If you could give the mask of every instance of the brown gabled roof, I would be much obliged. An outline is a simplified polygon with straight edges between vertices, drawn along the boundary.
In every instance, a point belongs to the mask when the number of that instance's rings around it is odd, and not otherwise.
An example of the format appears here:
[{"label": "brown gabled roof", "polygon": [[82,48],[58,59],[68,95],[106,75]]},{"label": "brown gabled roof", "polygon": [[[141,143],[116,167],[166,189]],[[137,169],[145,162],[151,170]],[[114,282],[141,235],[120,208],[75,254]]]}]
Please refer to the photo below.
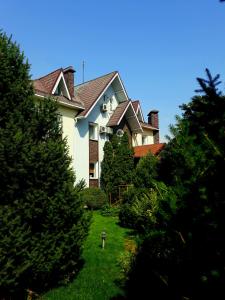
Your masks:
[{"label": "brown gabled roof", "polygon": [[140,104],[139,100],[134,100],[136,101],[132,101],[132,103],[135,113],[137,113],[138,107]]},{"label": "brown gabled roof", "polygon": [[159,129],[154,127],[149,124],[145,122],[142,122],[140,121],[141,126],[144,128],[148,129],[157,130],[158,132]]},{"label": "brown gabled roof", "polygon": [[60,68],[48,74],[47,75],[37,79],[33,81],[34,87],[34,89],[40,91],[44,92],[48,94],[51,94],[53,89],[60,74],[63,70],[64,69]]},{"label": "brown gabled roof", "polygon": [[74,97],[70,100],[64,96],[60,96],[52,95],[52,92],[55,85],[60,74],[69,68],[73,68],[71,67],[65,68],[67,69],[60,68],[42,77],[35,80],[33,80],[33,84],[35,91],[36,94],[40,96],[49,97],[49,96],[57,100],[61,103],[66,105],[67,106],[73,107],[79,109],[84,110],[84,104],[79,99]]},{"label": "brown gabled roof", "polygon": [[84,103],[85,109],[85,110],[80,113],[80,116],[84,116],[87,115],[87,114],[97,101],[100,96],[110,82],[118,72],[116,71],[115,71],[108,74],[89,81],[79,85],[75,86],[75,99],[77,99],[77,101],[81,101]]},{"label": "brown gabled roof", "polygon": [[154,155],[158,155],[164,148],[166,144],[164,143],[156,143],[158,144],[145,145],[139,146],[135,146],[134,149],[134,157],[139,158],[147,155],[149,152],[153,154]]},{"label": "brown gabled roof", "polygon": [[116,108],[114,112],[110,118],[107,124],[107,126],[113,126],[111,127],[118,125],[118,123],[122,116],[124,112],[130,103],[130,101],[125,101],[121,103],[116,107]]}]

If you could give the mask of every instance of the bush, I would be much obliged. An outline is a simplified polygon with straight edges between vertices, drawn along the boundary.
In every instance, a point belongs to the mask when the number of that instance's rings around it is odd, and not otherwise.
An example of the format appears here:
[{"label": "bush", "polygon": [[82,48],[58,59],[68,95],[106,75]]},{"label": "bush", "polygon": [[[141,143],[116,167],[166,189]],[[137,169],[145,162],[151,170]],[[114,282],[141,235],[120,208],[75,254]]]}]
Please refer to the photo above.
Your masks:
[{"label": "bush", "polygon": [[90,187],[92,188],[87,188],[82,191],[81,194],[81,198],[85,206],[86,205],[89,209],[93,210],[97,210],[100,209],[108,203],[107,195],[106,195],[104,191],[98,188],[96,188]]},{"label": "bush", "polygon": [[101,215],[106,216],[110,216],[115,217],[113,216],[118,216],[120,211],[120,207],[119,206],[115,206],[113,207],[107,204],[107,205],[104,206],[101,210]]},{"label": "bush", "polygon": [[148,154],[140,159],[137,165],[135,170],[133,182],[135,187],[140,188],[151,188],[152,186],[152,184],[157,177],[157,169],[158,159],[150,153],[148,153]]},{"label": "bush", "polygon": [[148,189],[139,189],[133,188],[124,194],[124,203],[121,207],[119,215],[119,218],[122,226],[135,229],[143,233],[149,229],[156,227],[158,223],[162,220],[166,224],[170,217],[176,209],[176,203],[177,199],[173,191],[164,184],[160,182],[151,182],[154,188]]}]

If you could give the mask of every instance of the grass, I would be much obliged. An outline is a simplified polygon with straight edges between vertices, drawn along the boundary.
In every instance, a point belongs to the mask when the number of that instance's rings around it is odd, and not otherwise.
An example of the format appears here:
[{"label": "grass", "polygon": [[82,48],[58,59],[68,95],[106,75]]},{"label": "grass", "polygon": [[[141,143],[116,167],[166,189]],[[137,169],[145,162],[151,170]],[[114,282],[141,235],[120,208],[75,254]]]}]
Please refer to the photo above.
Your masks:
[{"label": "grass", "polygon": [[[83,257],[85,263],[82,269],[74,281],[66,286],[63,286],[52,290],[45,294],[43,298],[45,300],[105,300],[123,296],[123,291],[120,287],[116,285],[115,281],[118,280],[120,274],[120,268],[117,262],[120,255],[125,251],[124,246],[125,239],[127,235],[127,230],[120,227],[117,223],[119,218],[115,217],[105,217],[94,211],[93,220],[89,234],[84,246]],[[105,246],[105,250],[101,248],[101,233],[104,229],[107,234]]]}]

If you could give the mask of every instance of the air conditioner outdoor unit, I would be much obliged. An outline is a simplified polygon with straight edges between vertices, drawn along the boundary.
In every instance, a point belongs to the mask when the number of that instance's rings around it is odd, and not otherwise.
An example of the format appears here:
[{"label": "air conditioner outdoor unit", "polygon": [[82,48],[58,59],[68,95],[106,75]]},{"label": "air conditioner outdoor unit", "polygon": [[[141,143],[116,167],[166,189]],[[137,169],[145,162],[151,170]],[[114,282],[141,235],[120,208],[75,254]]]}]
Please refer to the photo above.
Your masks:
[{"label": "air conditioner outdoor unit", "polygon": [[100,133],[107,133],[107,128],[104,126],[100,126]]},{"label": "air conditioner outdoor unit", "polygon": [[101,111],[104,112],[108,111],[107,110],[107,104],[105,103],[103,103],[101,107]]}]

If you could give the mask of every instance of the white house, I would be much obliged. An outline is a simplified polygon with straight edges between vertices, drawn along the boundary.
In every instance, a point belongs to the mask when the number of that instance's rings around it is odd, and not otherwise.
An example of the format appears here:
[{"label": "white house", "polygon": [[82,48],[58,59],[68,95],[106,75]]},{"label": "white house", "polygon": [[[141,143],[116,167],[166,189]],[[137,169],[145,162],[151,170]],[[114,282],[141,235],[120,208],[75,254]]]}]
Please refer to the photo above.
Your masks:
[{"label": "white house", "polygon": [[103,159],[103,148],[106,141],[109,140],[113,133],[122,134],[126,132],[129,138],[130,144],[135,148],[145,147],[149,145],[149,149],[151,152],[151,145],[159,143],[158,111],[152,110],[148,115],[148,123],[145,122],[139,101],[131,101],[128,96],[126,90],[118,72],[113,72],[89,81],[79,85],[74,85],[74,70],[72,66],[65,68],[61,68],[34,81],[35,94],[40,97],[50,96],[56,98],[59,104],[59,109],[62,119],[63,136],[67,138],[70,153],[73,163],[73,167],[75,171],[77,180],[85,179],[87,186],[99,186],[99,181],[101,170],[101,163]]}]

